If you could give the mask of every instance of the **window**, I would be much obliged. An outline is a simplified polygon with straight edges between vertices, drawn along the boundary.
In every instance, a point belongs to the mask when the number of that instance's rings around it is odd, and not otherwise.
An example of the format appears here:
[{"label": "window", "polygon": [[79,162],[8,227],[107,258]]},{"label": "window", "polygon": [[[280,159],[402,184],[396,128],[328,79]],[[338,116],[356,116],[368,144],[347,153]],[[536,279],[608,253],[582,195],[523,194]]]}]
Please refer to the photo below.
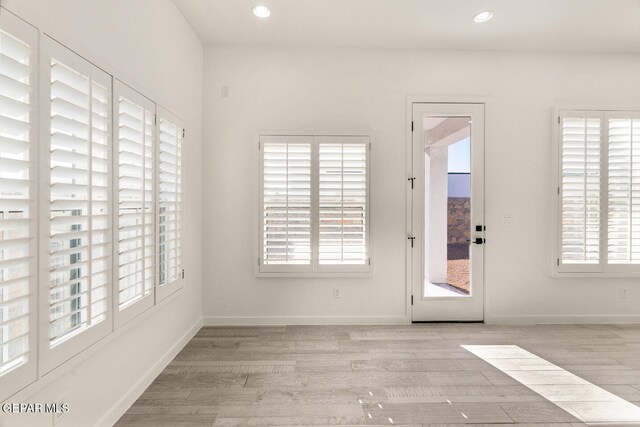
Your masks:
[{"label": "window", "polygon": [[0,7],[0,400],[4,400],[69,360],[181,287],[184,276],[182,256],[183,232],[182,144],[185,132],[179,119],[150,100],[4,9]]},{"label": "window", "polygon": [[43,243],[49,257],[42,271],[43,294],[49,296],[48,311],[41,316],[41,358],[45,373],[111,331],[111,270],[112,266],[111,185],[111,80],[110,76],[48,37],[42,37],[41,65],[43,72],[43,99],[51,100],[42,104],[42,123],[45,127],[43,146],[46,172],[43,176],[43,191],[47,191],[44,212],[50,212],[42,227]]},{"label": "window", "polygon": [[271,139],[265,137],[262,142],[263,152],[263,225],[264,229],[262,258],[264,266],[273,266],[284,265],[303,270],[303,266],[311,265],[312,256],[311,245],[311,150],[313,138],[284,137]]},{"label": "window", "polygon": [[154,305],[155,225],[154,187],[155,181],[155,104],[119,81],[114,80],[114,116],[116,123],[114,127],[114,135],[117,175],[115,194],[118,211],[114,221],[117,234],[115,257],[118,284],[116,324],[118,326]]},{"label": "window", "polygon": [[370,263],[369,247],[368,170],[369,136],[276,136],[260,136],[262,164],[261,199],[260,272],[277,273],[368,272]]},{"label": "window", "polygon": [[560,272],[594,272],[631,273],[640,272],[640,113],[617,111],[561,111],[559,117],[559,184],[558,188],[560,215],[558,268]]},{"label": "window", "polygon": [[368,141],[355,138],[342,138],[322,137],[318,142],[319,187],[318,194],[318,216],[319,220],[318,243],[318,262],[320,266],[341,265],[368,265],[367,242],[367,163]]},{"label": "window", "polygon": [[[607,114],[608,142],[608,196],[607,203],[608,207],[607,224],[607,256],[609,265],[640,265],[640,113],[634,114]],[[634,268],[639,272],[640,268]]]},{"label": "window", "polygon": [[182,265],[182,143],[184,132],[180,120],[164,109],[158,108],[159,141],[158,154],[158,256],[158,299],[161,300],[181,287],[183,274]]},{"label": "window", "polygon": [[37,43],[37,30],[3,10],[0,14],[0,326],[0,401],[34,380],[36,375],[35,351],[36,345],[36,259],[35,158],[35,131],[34,114],[36,62],[34,47]]}]

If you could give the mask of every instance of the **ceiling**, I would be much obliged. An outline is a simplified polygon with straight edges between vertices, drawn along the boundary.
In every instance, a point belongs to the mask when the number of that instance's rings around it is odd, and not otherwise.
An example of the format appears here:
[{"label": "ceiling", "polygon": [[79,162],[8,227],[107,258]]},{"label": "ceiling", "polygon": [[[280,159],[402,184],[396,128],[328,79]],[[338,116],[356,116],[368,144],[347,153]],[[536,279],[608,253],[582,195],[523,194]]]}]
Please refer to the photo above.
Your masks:
[{"label": "ceiling", "polygon": [[[418,48],[447,49],[557,51],[602,52],[640,52],[640,0],[173,0],[205,44],[231,46],[339,47]],[[474,14],[486,8],[496,12],[492,21],[480,24],[473,21]],[[263,4],[271,8],[271,17],[264,19],[253,16],[252,9],[256,4]]]}]

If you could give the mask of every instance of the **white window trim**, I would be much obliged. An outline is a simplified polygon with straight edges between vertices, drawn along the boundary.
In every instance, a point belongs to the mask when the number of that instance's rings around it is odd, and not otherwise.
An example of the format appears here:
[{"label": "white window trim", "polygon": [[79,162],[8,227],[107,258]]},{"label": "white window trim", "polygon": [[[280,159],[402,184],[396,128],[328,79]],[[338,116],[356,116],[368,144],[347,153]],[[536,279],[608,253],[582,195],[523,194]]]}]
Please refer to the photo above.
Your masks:
[{"label": "white window trim", "polygon": [[[112,76],[46,35],[41,34],[40,41],[40,123],[40,192],[39,196],[40,206],[39,212],[40,222],[39,242],[40,246],[39,329],[39,370],[41,374],[47,373],[106,336],[113,331],[112,305],[113,287],[113,260],[110,260],[107,295],[105,319],[87,329],[82,329],[71,335],[51,349],[49,339],[49,315],[50,291],[49,254],[50,228],[49,220],[50,200],[49,192],[41,190],[50,188],[49,166],[50,162],[49,148],[51,136],[50,131],[51,87],[50,78],[50,63],[52,57],[77,70],[92,77],[92,79],[107,88],[112,96]],[[113,194],[111,189],[110,199],[111,205],[111,214],[113,214]],[[113,141],[112,129],[110,129],[108,138]],[[110,128],[113,123],[109,121]]]},{"label": "white window trim", "polygon": [[615,278],[621,278],[640,277],[640,264],[633,265],[617,264],[611,265],[607,263],[607,243],[608,211],[607,198],[601,196],[600,260],[598,264],[585,265],[575,264],[561,264],[561,256],[562,241],[561,236],[561,162],[560,155],[562,147],[561,127],[560,118],[569,114],[579,114],[583,117],[596,117],[602,119],[601,132],[601,195],[606,195],[608,188],[608,152],[607,148],[608,138],[608,121],[611,116],[631,115],[635,117],[640,117],[640,106],[566,106],[555,106],[552,110],[551,186],[550,191],[551,197],[551,233],[550,268],[552,277]]},{"label": "white window trim", "polygon": [[[298,278],[302,277],[315,278],[330,278],[341,277],[346,278],[371,277],[373,273],[373,268],[371,206],[371,157],[374,135],[366,132],[329,133],[325,132],[261,132],[257,135],[258,147],[258,158],[256,164],[258,164],[258,193],[256,213],[257,231],[255,249],[254,275],[259,278]],[[361,265],[319,265],[317,261],[318,243],[317,223],[318,209],[318,195],[317,191],[318,179],[318,139],[325,137],[355,137],[368,139],[368,147],[366,151],[366,210],[365,214],[366,234],[366,249],[368,256],[368,263]],[[310,265],[264,265],[262,261],[263,256],[264,232],[263,216],[264,165],[263,143],[274,137],[300,141],[304,139],[311,141],[311,245],[312,257]]]},{"label": "white window trim", "polygon": [[31,86],[30,103],[31,109],[29,141],[30,180],[29,194],[31,201],[29,206],[31,221],[29,233],[32,237],[29,247],[30,260],[29,267],[31,277],[29,281],[29,334],[28,343],[29,347],[27,361],[20,366],[12,369],[0,377],[0,401],[4,400],[19,390],[36,381],[38,364],[38,301],[38,242],[39,238],[38,229],[39,208],[38,197],[38,175],[39,169],[38,148],[39,115],[38,102],[38,85],[39,55],[38,46],[39,42],[37,29],[2,7],[0,14],[0,27],[10,34],[29,44],[31,48],[30,67],[31,71],[30,82]]},{"label": "white window trim", "polygon": [[[119,209],[118,205],[119,183],[119,100],[121,96],[132,102],[136,103],[147,111],[151,112],[156,118],[156,104],[141,94],[114,77],[112,101],[113,135],[112,175],[113,201],[113,233],[112,237],[113,247],[113,260],[114,264],[113,275],[113,306],[115,329],[119,328],[124,324],[154,306],[155,300],[155,291],[157,260],[157,242],[156,215],[152,224],[153,234],[153,246],[154,250],[151,267],[153,288],[151,292],[120,310],[119,305],[119,265],[118,261],[119,243]],[[156,191],[157,139],[157,125],[154,124],[153,137],[153,172],[154,213],[157,209]],[[143,230],[143,247],[146,236]],[[149,267],[143,264],[143,271]],[[146,258],[146,253],[143,257],[143,263]],[[143,181],[145,180],[143,170]]]},{"label": "white window trim", "polygon": [[[155,258],[156,262],[155,270],[159,268],[159,243],[160,211],[159,207],[160,203],[160,180],[159,176],[160,172],[160,125],[161,119],[165,119],[184,131],[183,122],[178,117],[161,106],[157,104],[156,111],[156,135],[155,139],[156,143],[155,162],[155,204],[156,208],[155,217],[155,234],[156,242],[155,246],[156,254]],[[161,286],[158,271],[155,271],[155,300],[156,304],[182,288],[184,279],[184,206],[185,201],[184,182],[184,168],[180,171],[182,178],[181,199],[182,220],[180,237],[182,250],[177,268],[180,273],[176,279]],[[181,158],[184,165],[184,138],[183,136],[181,147]]]}]

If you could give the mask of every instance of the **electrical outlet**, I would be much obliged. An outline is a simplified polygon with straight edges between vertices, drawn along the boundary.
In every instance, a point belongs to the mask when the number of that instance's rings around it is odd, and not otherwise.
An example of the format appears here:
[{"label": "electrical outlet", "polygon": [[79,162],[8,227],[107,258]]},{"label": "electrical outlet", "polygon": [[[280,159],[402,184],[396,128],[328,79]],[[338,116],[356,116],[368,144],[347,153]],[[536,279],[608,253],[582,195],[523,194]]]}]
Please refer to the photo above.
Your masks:
[{"label": "electrical outlet", "polygon": [[333,289],[333,298],[340,298],[341,296],[341,289],[336,287],[334,288]]},{"label": "electrical outlet", "polygon": [[512,224],[512,214],[510,213],[505,213],[503,216],[503,224]]},{"label": "electrical outlet", "polygon": [[620,293],[620,298],[624,299],[627,298],[627,288],[621,288]]}]

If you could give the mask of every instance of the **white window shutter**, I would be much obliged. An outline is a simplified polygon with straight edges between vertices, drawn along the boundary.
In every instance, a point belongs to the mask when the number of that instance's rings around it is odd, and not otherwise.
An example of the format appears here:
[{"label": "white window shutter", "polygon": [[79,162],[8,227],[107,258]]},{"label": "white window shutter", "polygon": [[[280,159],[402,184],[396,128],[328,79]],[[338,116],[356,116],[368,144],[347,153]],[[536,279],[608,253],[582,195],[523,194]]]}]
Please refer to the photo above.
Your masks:
[{"label": "white window shutter", "polygon": [[116,326],[119,326],[151,307],[154,303],[155,217],[154,192],[155,176],[155,104],[116,79],[114,85],[114,131],[116,179],[115,195],[118,211],[115,219],[116,241],[114,255],[118,282],[116,304]]},{"label": "white window shutter", "polygon": [[48,218],[44,218],[43,239],[47,262],[43,262],[42,292],[50,297],[47,312],[41,315],[41,358],[45,372],[53,368],[111,331],[112,242],[111,191],[111,78],[107,74],[48,37],[43,37],[41,45],[42,113],[45,141],[43,145],[46,171],[43,175],[43,190],[47,193],[45,211],[49,212]]},{"label": "white window shutter", "polygon": [[629,113],[616,113],[608,113],[608,196],[607,200],[608,216],[607,232],[608,264],[640,264],[640,115]]},{"label": "white window shutter", "polygon": [[276,135],[264,135],[260,137],[261,165],[261,222],[259,271],[265,273],[367,273],[370,269],[369,238],[369,164],[370,140],[369,136]]},{"label": "white window shutter", "polygon": [[319,225],[318,261],[320,266],[361,265],[368,264],[368,179],[367,160],[370,140],[366,137],[318,137],[319,189],[318,197]]},{"label": "white window shutter", "polygon": [[157,275],[157,299],[160,300],[179,289],[182,285],[182,215],[182,143],[184,132],[181,120],[161,107],[158,107],[158,139],[157,198],[157,238],[158,256]]},{"label": "white window shutter", "polygon": [[[282,136],[262,136],[260,142],[262,155],[261,216],[262,242],[261,271],[274,271],[309,270],[312,262],[311,228],[311,205],[312,201],[311,188],[312,137]],[[289,267],[283,270],[283,266]]]},{"label": "white window shutter", "polygon": [[3,10],[0,16],[0,400],[3,400],[36,379],[36,272],[36,195],[34,178],[36,165],[34,108],[36,88],[36,60],[37,30]]},{"label": "white window shutter", "polygon": [[600,113],[591,114],[584,112],[567,112],[561,115],[560,132],[560,207],[561,217],[560,262],[561,266],[580,266],[573,269],[576,271],[599,268],[600,263],[601,191],[601,138],[602,118]]}]

